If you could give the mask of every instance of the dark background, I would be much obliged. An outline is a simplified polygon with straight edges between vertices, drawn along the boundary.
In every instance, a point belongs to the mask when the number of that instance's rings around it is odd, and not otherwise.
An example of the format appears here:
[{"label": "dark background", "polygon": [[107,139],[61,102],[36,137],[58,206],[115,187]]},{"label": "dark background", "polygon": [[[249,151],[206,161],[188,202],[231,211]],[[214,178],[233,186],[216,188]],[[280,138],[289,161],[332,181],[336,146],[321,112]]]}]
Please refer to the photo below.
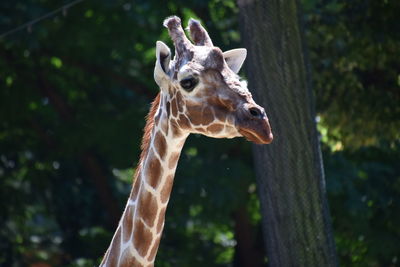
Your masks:
[{"label": "dark background", "polygon": [[[0,266],[91,266],[99,262],[108,245],[130,190],[133,174],[138,158],[144,118],[158,89],[153,79],[156,40],[162,40],[172,46],[166,30],[162,25],[163,19],[172,14],[180,16],[185,24],[190,17],[200,18],[216,45],[225,50],[242,46],[240,42],[238,7],[234,1],[211,0],[207,2],[187,1],[100,1],[86,0],[42,21],[0,39]],[[317,109],[317,126],[321,137],[328,194],[336,244],[341,266],[399,266],[400,245],[400,133],[400,33],[398,23],[400,1],[332,1],[303,0],[303,15]],[[261,218],[256,190],[250,144],[243,139],[219,140],[192,135],[185,146],[179,164],[162,240],[155,266],[240,266],[235,236],[239,234],[251,235],[262,258]],[[0,1],[0,34],[41,16],[70,2],[43,0],[13,1]]]}]

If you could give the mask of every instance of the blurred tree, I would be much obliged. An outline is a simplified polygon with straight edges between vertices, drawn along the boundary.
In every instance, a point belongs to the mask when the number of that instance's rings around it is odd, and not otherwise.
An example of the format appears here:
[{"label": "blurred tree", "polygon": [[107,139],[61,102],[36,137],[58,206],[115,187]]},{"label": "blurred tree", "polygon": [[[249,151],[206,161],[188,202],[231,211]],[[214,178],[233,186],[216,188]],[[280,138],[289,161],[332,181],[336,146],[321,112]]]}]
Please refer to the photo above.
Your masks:
[{"label": "blurred tree", "polygon": [[254,146],[255,167],[257,176],[263,221],[264,237],[269,266],[336,266],[337,262],[329,212],[326,198],[325,183],[319,143],[316,130],[314,111],[309,76],[307,71],[302,32],[299,24],[300,14],[297,0],[292,0],[283,5],[277,1],[238,1],[241,16],[243,41],[249,50],[247,66],[250,87],[261,104],[267,109],[267,113],[272,123],[272,127],[275,138],[270,146]]},{"label": "blurred tree", "polygon": [[330,141],[330,145],[340,149],[356,149],[361,146],[376,145],[383,141],[388,142],[399,140],[400,116],[400,49],[400,33],[397,26],[398,14],[400,7],[400,1],[347,1],[343,0],[325,1],[303,0],[307,25],[307,39],[310,49],[310,56],[312,64],[313,79],[317,100],[317,107],[320,117],[320,125],[327,126],[325,135]]},{"label": "blurred tree", "polygon": [[400,251],[399,245],[400,240],[400,208],[399,195],[400,171],[396,163],[400,157],[399,152],[399,130],[400,118],[399,114],[400,88],[399,78],[400,68],[400,36],[397,25],[400,1],[325,1],[303,0],[306,25],[306,35],[309,47],[312,70],[312,78],[317,100],[318,126],[323,144],[327,184],[337,248],[341,266],[398,266]]}]

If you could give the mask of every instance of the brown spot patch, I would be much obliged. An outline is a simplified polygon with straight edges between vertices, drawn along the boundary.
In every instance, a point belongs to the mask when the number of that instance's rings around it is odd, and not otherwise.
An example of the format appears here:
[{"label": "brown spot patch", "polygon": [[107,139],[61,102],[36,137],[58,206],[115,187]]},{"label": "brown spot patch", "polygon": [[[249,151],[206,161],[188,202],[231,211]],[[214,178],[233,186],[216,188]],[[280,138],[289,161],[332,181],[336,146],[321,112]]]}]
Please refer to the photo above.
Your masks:
[{"label": "brown spot patch", "polygon": [[121,233],[121,229],[122,228],[118,227],[117,231],[110,246],[110,250],[108,254],[109,258],[107,262],[107,266],[118,266],[118,262],[120,253],[120,247]]},{"label": "brown spot patch", "polygon": [[205,107],[202,112],[202,123],[203,125],[207,125],[211,123],[214,119],[214,115],[211,108],[207,107]]},{"label": "brown spot patch", "polygon": [[169,169],[172,169],[176,167],[178,159],[179,159],[180,153],[181,152],[173,152],[170,157],[169,160],[168,165]]},{"label": "brown spot patch", "polygon": [[164,204],[169,200],[173,184],[173,175],[169,175],[167,178],[165,183],[161,191],[160,196],[161,202]]},{"label": "brown spot patch", "polygon": [[158,209],[157,202],[156,198],[151,193],[147,191],[143,188],[142,190],[141,197],[138,204],[137,208],[138,212],[138,218],[142,218],[146,224],[150,227],[151,227],[155,224],[154,223]]},{"label": "brown spot patch", "polygon": [[176,99],[173,99],[171,102],[171,107],[172,115],[175,117],[177,117],[178,111],[177,103]]},{"label": "brown spot patch", "polygon": [[178,91],[176,95],[176,101],[178,109],[181,112],[183,112],[184,101],[183,100],[182,94]]},{"label": "brown spot patch", "polygon": [[198,105],[187,105],[187,109],[189,117],[190,120],[192,124],[196,125],[200,125],[202,122],[202,107]]},{"label": "brown spot patch", "polygon": [[226,111],[225,113],[222,109],[220,110],[216,110],[215,112],[215,116],[219,121],[224,122],[226,118]]},{"label": "brown spot patch", "polygon": [[155,239],[155,242],[153,246],[147,259],[148,261],[153,262],[155,258],[156,254],[157,253],[160,241],[160,236],[159,239],[158,237],[156,241]]},{"label": "brown spot patch", "polygon": [[164,207],[160,210],[159,217],[157,224],[157,228],[156,229],[157,233],[160,233],[162,231],[165,219],[166,207]]},{"label": "brown spot patch", "polygon": [[205,129],[200,127],[196,127],[195,130],[198,132],[202,133],[206,133],[206,130]]},{"label": "brown spot patch", "polygon": [[166,152],[167,147],[165,138],[161,132],[157,132],[155,136],[154,144],[158,154],[162,160],[164,159]]},{"label": "brown spot patch", "polygon": [[134,247],[143,258],[146,255],[149,248],[152,240],[153,238],[152,233],[145,226],[141,220],[136,220],[135,222],[134,237]]},{"label": "brown spot patch", "polygon": [[152,149],[148,158],[148,162],[146,165],[146,171],[147,181],[149,185],[155,189],[156,189],[159,184],[161,176],[162,176],[163,170],[160,163],[159,159],[155,156],[153,151]]},{"label": "brown spot patch", "polygon": [[171,119],[170,124],[173,136],[175,136],[176,137],[181,135],[181,131],[179,126],[175,119]]},{"label": "brown spot patch", "polygon": [[179,124],[181,128],[185,129],[189,129],[191,126],[189,119],[183,114],[182,113],[179,117],[178,124]]},{"label": "brown spot patch", "polygon": [[132,209],[134,209],[134,207],[132,206],[128,206],[124,214],[124,217],[122,222],[123,236],[123,242],[125,243],[130,239],[133,225],[133,214]]},{"label": "brown spot patch", "polygon": [[133,201],[135,201],[137,198],[140,186],[140,172],[141,171],[137,170],[138,174],[136,175],[133,187],[130,195],[130,199]]},{"label": "brown spot patch", "polygon": [[213,124],[207,127],[207,129],[208,132],[216,133],[220,132],[224,129],[224,125],[220,124]]},{"label": "brown spot patch", "polygon": [[136,267],[140,267],[143,265],[132,256],[131,253],[127,247],[121,256],[121,261],[120,261],[118,266],[127,266]]}]

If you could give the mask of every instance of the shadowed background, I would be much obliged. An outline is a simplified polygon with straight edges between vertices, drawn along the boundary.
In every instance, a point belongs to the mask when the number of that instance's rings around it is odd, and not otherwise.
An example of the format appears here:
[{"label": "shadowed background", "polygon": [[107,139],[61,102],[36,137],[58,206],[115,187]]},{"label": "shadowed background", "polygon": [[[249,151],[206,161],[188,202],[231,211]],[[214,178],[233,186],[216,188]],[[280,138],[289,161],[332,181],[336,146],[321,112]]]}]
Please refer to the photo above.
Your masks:
[{"label": "shadowed background", "polygon": [[[158,89],[153,79],[156,40],[162,40],[172,46],[166,30],[162,25],[163,19],[172,14],[180,15],[185,25],[190,17],[199,18],[208,30],[213,42],[224,50],[241,47],[239,9],[235,1],[176,1],[168,3],[156,1],[98,1],[86,0],[36,24],[2,38],[0,46],[0,266],[91,266],[96,264],[107,248],[129,192],[133,174],[138,158],[144,118]],[[321,137],[329,201],[339,261],[342,266],[397,266],[400,252],[400,194],[399,140],[400,116],[400,34],[396,26],[400,4],[394,1],[327,1],[302,0],[303,15],[317,109],[317,126]],[[167,214],[164,233],[155,266],[243,266],[244,257],[258,257],[260,262],[264,261],[259,202],[257,197],[250,143],[241,139],[219,140],[194,135],[190,137],[182,153]],[[1,1],[0,6],[0,34],[41,16],[70,2],[66,1],[30,0],[26,1]],[[243,255],[239,250],[252,252]]]}]

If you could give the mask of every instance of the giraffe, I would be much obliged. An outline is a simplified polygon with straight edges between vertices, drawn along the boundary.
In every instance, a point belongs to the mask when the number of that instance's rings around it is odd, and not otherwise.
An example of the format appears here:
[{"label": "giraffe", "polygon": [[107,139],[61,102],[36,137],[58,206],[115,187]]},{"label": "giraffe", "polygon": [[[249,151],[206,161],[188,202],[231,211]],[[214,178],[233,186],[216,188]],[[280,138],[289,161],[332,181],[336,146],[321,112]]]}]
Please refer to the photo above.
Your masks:
[{"label": "giraffe", "polygon": [[256,104],[247,88],[246,82],[237,75],[246,57],[246,49],[235,49],[224,52],[219,48],[214,46],[207,32],[197,20],[190,19],[188,28],[193,44],[185,35],[179,17],[173,16],[164,20],[163,25],[167,28],[175,47],[175,56],[171,61],[171,51],[161,40],[156,42],[156,62],[154,72],[154,78],[161,90],[153,102],[148,115],[142,142],[140,159],[137,167],[131,192],[119,224],[100,266],[153,266],[164,224],[166,209],[170,196],[178,160],[186,139],[191,132],[217,138],[232,138],[241,136],[257,144],[269,144],[273,138],[268,119],[263,108]]}]

